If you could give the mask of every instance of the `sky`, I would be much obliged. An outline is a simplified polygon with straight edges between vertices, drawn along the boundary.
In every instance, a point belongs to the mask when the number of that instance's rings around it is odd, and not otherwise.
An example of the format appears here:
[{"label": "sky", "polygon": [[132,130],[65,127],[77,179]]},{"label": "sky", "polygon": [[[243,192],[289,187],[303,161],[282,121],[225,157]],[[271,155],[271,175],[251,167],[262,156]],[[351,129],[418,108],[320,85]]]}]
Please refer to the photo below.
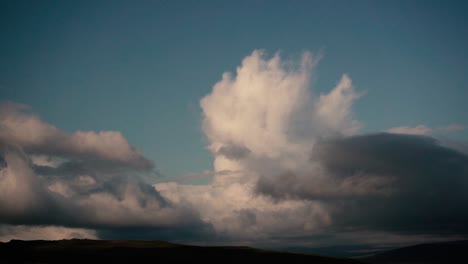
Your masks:
[{"label": "sky", "polygon": [[0,162],[0,239],[23,238],[67,238],[76,236],[102,238],[164,239],[187,243],[225,243],[267,246],[319,246],[363,242],[375,246],[466,237],[468,173],[468,31],[467,4],[462,1],[83,1],[1,1],[0,6]]}]

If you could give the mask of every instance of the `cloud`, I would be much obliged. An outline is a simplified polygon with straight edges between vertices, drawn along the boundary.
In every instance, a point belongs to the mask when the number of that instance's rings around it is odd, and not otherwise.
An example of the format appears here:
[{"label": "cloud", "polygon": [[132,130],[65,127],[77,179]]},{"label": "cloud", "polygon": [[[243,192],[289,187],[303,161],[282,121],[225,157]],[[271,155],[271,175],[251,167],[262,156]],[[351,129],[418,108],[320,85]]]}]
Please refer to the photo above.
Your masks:
[{"label": "cloud", "polygon": [[217,155],[221,155],[228,159],[235,160],[243,159],[244,158],[248,155],[249,155],[250,151],[248,148],[240,146],[233,145],[231,146],[227,145],[219,148],[219,149],[216,153]]},{"label": "cloud", "polygon": [[397,134],[421,135],[430,135],[436,132],[450,132],[463,131],[464,129],[465,128],[461,125],[457,124],[453,124],[451,125],[438,127],[434,129],[431,128],[424,125],[420,125],[413,127],[405,126],[395,127],[387,130],[387,132]]},{"label": "cloud", "polygon": [[13,103],[4,103],[0,105],[0,143],[5,142],[18,145],[28,153],[44,155],[86,159],[99,159],[127,165],[142,170],[150,170],[153,166],[152,162],[142,156],[142,154],[129,144],[119,131],[102,131],[98,132],[90,131],[77,131],[73,133],[68,133],[42,121],[38,116],[31,113],[29,107],[25,105]]},{"label": "cloud", "polygon": [[[363,173],[357,173],[344,178],[333,177],[329,174],[317,176],[312,174],[317,172],[312,170],[309,175],[294,174],[296,173],[289,171],[272,177],[261,177],[258,182],[256,189],[257,193],[268,195],[276,199],[305,199],[323,201],[350,199],[362,197],[389,196],[393,191],[392,185],[394,177],[385,177],[378,175],[367,175]],[[309,181],[307,178],[313,178]],[[328,173],[323,171],[320,173]],[[318,170],[322,169],[317,167]]]},{"label": "cloud", "polygon": [[200,103],[203,111],[203,129],[209,141],[209,147],[214,157],[213,182],[209,185],[196,186],[177,183],[159,183],[154,186],[171,203],[192,208],[199,212],[203,221],[211,224],[216,234],[226,239],[241,241],[288,241],[289,237],[304,242],[308,238],[323,234],[334,236],[345,231],[392,234],[401,238],[405,232],[415,236],[440,236],[450,234],[467,234],[463,224],[467,219],[466,189],[467,159],[465,155],[426,136],[404,134],[427,133],[433,130],[422,125],[415,128],[403,127],[393,130],[393,134],[358,135],[361,123],[353,118],[352,105],[362,95],[355,90],[348,75],[344,75],[328,94],[314,95],[310,82],[316,62],[311,54],[305,52],[299,63],[282,60],[279,54],[267,59],[263,51],[254,51],[237,69],[235,75],[226,72],[220,81],[214,85],[212,92],[203,98]]},{"label": "cloud", "polygon": [[404,126],[396,127],[395,127],[388,130],[389,133],[399,134],[418,135],[427,135],[432,134],[433,131],[434,130],[424,125],[419,125],[415,127]]},{"label": "cloud", "polygon": [[[331,199],[334,204],[332,218],[336,227],[359,227],[367,230],[411,232],[419,232],[431,234],[468,234],[468,230],[463,223],[468,222],[468,196],[465,192],[468,188],[468,157],[458,151],[442,146],[434,139],[420,136],[389,134],[375,134],[350,137],[322,142],[315,146],[310,162],[319,164],[323,174],[327,175],[325,182],[316,180],[315,171],[297,177],[289,176],[285,180],[283,176],[258,181],[257,189],[260,193],[283,199],[288,198],[305,199],[326,201]],[[327,185],[330,181],[333,185]]]},{"label": "cloud", "polygon": [[[352,118],[351,104],[360,96],[354,89],[351,80],[347,75],[343,76],[331,93],[314,96],[311,92],[310,82],[313,70],[318,61],[311,53],[304,53],[299,62],[283,60],[278,53],[268,60],[263,51],[255,50],[251,55],[246,57],[237,69],[235,77],[230,73],[224,73],[222,79],[214,85],[212,93],[204,97],[200,103],[203,113],[203,129],[210,142],[209,148],[215,157],[214,165],[215,171],[230,170],[242,170],[256,162],[264,167],[275,166],[294,166],[294,160],[304,160],[315,138],[322,136],[350,135],[356,133],[360,126],[359,122]],[[249,158],[241,161],[225,155],[227,151],[231,153],[233,149],[240,150],[248,150]]]},{"label": "cloud", "polygon": [[[317,228],[327,226],[330,220],[328,213],[318,202],[306,202],[291,200],[276,202],[267,197],[256,195],[254,191],[254,184],[249,181],[236,180],[228,184],[219,185],[215,183],[210,185],[185,185],[174,183],[161,183],[155,185],[156,189],[166,198],[174,204],[196,208],[203,221],[211,224],[216,235],[224,241],[256,241],[267,240],[272,236],[278,236],[289,235],[293,233],[301,234],[315,232]],[[229,175],[234,178],[237,176]]]},{"label": "cloud", "polygon": [[[6,127],[9,132],[18,130],[19,134],[6,133],[2,130],[0,144],[0,223],[12,226],[31,226],[20,229],[8,228],[4,230],[17,231],[26,237],[25,232],[44,234],[54,229],[42,229],[36,226],[53,226],[63,228],[94,230],[99,237],[101,233],[118,237],[126,230],[137,227],[151,233],[157,238],[157,234],[182,233],[193,228],[209,231],[210,227],[201,221],[197,212],[190,208],[180,206],[175,207],[148,183],[144,179],[144,173],[151,173],[152,163],[133,149],[121,135],[114,138],[101,133],[107,142],[91,147],[95,142],[85,136],[80,147],[74,140],[84,133],[90,135],[99,135],[93,132],[66,133],[42,121],[36,116],[30,113],[17,113],[26,106],[10,104],[1,111],[0,127]],[[35,133],[36,139],[31,139],[21,131],[26,128]],[[113,142],[122,145],[111,146]],[[112,151],[121,152],[114,155]]]},{"label": "cloud", "polygon": [[441,127],[437,128],[438,130],[451,132],[462,131],[465,129],[464,126],[463,126],[459,124],[451,124],[453,125],[444,126],[446,127]]},{"label": "cloud", "polygon": [[320,96],[316,109],[317,114],[322,120],[326,120],[327,125],[332,129],[330,130],[345,135],[352,135],[358,132],[361,125],[359,121],[352,119],[351,109],[353,102],[361,96],[361,95],[354,90],[351,80],[348,75],[344,75],[335,88],[328,94]]},{"label": "cloud", "polygon": [[[65,132],[43,121],[25,106],[16,104],[5,105],[0,111],[0,150],[0,222],[13,226],[35,226],[44,225],[93,230],[98,238],[166,239],[172,241],[202,243],[236,243],[259,245],[306,243],[327,240],[337,244],[341,240],[357,241],[364,237],[378,236],[380,242],[383,235],[399,241],[423,238],[467,236],[468,204],[467,190],[468,161],[463,143],[446,140],[438,141],[428,136],[433,130],[425,126],[393,128],[391,133],[359,135],[361,123],[354,118],[352,106],[362,94],[355,89],[349,76],[344,74],[327,94],[314,94],[311,82],[318,60],[310,53],[304,53],[299,60],[284,60],[278,53],[269,58],[263,51],[256,50],[242,61],[235,74],[227,73],[200,102],[203,115],[202,129],[208,140],[208,148],[214,157],[213,170],[175,177],[173,182],[160,182],[152,186],[141,176],[153,170],[153,165],[118,132]],[[210,184],[188,184],[195,180],[208,180]]]},{"label": "cloud", "polygon": [[154,187],[173,204],[196,208],[204,222],[210,223],[217,234],[227,240],[256,241],[296,234],[310,234],[331,224],[330,212],[327,205],[320,201],[303,201],[295,199],[279,200],[256,192],[257,181],[265,175],[273,176],[286,171],[296,172],[309,169],[309,153],[318,138],[323,138],[351,135],[359,131],[360,123],[354,119],[351,108],[352,104],[360,95],[354,88],[350,78],[344,74],[335,87],[327,94],[316,95],[312,93],[310,80],[317,61],[311,53],[304,53],[299,61],[283,60],[278,53],[268,59],[263,51],[256,50],[244,59],[234,75],[230,73],[224,73],[222,79],[213,86],[213,91],[202,99],[200,103],[203,113],[203,129],[209,141],[209,147],[214,157],[213,182],[209,185],[197,186],[174,183],[159,183]]},{"label": "cloud", "polygon": [[127,175],[122,171],[118,174],[111,173],[92,166],[87,167],[85,163],[71,164],[67,162],[55,168],[47,167],[47,173],[41,173],[40,167],[33,167],[24,153],[10,146],[4,153],[5,166],[0,172],[0,218],[3,223],[11,224],[46,225],[58,225],[72,227],[99,228],[114,228],[134,226],[153,227],[187,225],[199,222],[197,214],[188,208],[175,208],[168,202],[150,185],[146,183],[136,176]]}]

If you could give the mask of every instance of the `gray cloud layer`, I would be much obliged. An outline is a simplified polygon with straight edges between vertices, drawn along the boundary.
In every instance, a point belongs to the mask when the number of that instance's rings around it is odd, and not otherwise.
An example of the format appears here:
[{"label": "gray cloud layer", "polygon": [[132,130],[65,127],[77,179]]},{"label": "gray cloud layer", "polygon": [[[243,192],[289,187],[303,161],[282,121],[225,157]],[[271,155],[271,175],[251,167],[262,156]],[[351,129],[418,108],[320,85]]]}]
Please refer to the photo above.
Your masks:
[{"label": "gray cloud layer", "polygon": [[266,177],[259,180],[257,187],[259,193],[282,199],[290,198],[326,201],[333,204],[333,217],[336,227],[351,227],[372,230],[431,233],[441,234],[445,233],[468,234],[468,229],[464,223],[468,223],[468,157],[460,152],[441,145],[431,137],[390,134],[379,134],[358,136],[320,142],[314,148],[310,162],[319,164],[322,171],[333,184],[332,190],[322,182],[314,180],[316,171],[311,171],[306,174],[296,175],[291,172],[274,177]]}]

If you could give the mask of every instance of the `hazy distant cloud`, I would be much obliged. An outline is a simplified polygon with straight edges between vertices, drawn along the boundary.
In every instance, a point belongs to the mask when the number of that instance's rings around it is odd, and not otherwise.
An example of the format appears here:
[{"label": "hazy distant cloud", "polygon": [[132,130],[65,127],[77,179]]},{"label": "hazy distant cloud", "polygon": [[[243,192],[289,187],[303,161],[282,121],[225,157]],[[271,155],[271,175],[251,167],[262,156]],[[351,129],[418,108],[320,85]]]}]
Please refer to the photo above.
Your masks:
[{"label": "hazy distant cloud", "polygon": [[437,128],[438,130],[451,132],[458,131],[463,131],[465,129],[464,126],[457,124],[451,124],[453,125],[449,125],[444,127],[439,127]]},{"label": "hazy distant cloud", "polygon": [[19,225],[15,226],[9,225],[0,225],[0,242],[7,242],[13,239],[22,240],[51,240],[70,239],[74,238],[85,239],[96,239],[98,238],[94,230],[79,228],[69,228],[57,226],[31,226]]},{"label": "hazy distant cloud", "polygon": [[428,135],[432,133],[433,131],[434,130],[424,125],[419,125],[414,127],[404,126],[396,127],[386,130],[390,133],[399,134],[418,135]]}]

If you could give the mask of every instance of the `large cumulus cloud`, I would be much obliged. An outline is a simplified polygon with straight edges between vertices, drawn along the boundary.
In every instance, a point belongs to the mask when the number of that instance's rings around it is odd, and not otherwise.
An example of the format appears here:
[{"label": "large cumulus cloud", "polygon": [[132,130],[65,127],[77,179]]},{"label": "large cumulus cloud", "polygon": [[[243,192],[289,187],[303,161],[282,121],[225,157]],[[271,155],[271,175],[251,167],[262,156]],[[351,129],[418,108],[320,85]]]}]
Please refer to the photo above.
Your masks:
[{"label": "large cumulus cloud", "polygon": [[332,223],[329,205],[319,200],[276,199],[271,196],[257,193],[257,181],[265,177],[275,178],[280,173],[295,173],[312,169],[315,165],[309,163],[309,154],[317,139],[356,134],[359,130],[361,123],[354,119],[351,109],[352,103],[361,95],[354,88],[351,80],[346,74],[339,78],[336,86],[328,94],[314,95],[310,88],[313,72],[318,60],[310,53],[304,53],[298,62],[294,60],[283,60],[278,53],[269,59],[263,51],[256,50],[244,59],[234,75],[230,73],[224,73],[222,79],[214,85],[212,92],[201,100],[201,107],[203,111],[203,130],[209,140],[209,148],[214,157],[213,184],[202,186],[183,185],[175,183],[163,183],[155,185],[161,194],[173,203],[197,208],[203,220],[212,224],[215,231],[227,238],[245,241],[253,240],[257,241],[288,236],[301,236],[313,234]]},{"label": "large cumulus cloud", "polygon": [[311,53],[304,53],[299,62],[281,60],[280,54],[275,54],[272,58],[266,59],[263,51],[256,50],[242,61],[242,65],[237,68],[236,77],[229,73],[224,73],[221,81],[214,85],[212,93],[203,98],[200,103],[203,111],[203,129],[210,142],[209,149],[213,152],[215,157],[214,166],[216,171],[229,169],[235,170],[245,166],[245,162],[237,162],[222,153],[227,149],[245,149],[250,153],[249,160],[255,159],[262,160],[267,159],[279,161],[281,166],[295,166],[294,159],[303,159],[313,143],[314,139],[320,136],[347,135],[356,133],[359,129],[360,123],[352,117],[351,108],[352,102],[360,96],[354,89],[351,80],[347,75],[343,75],[335,88],[329,93],[314,97],[309,90],[313,70],[317,62]]}]

